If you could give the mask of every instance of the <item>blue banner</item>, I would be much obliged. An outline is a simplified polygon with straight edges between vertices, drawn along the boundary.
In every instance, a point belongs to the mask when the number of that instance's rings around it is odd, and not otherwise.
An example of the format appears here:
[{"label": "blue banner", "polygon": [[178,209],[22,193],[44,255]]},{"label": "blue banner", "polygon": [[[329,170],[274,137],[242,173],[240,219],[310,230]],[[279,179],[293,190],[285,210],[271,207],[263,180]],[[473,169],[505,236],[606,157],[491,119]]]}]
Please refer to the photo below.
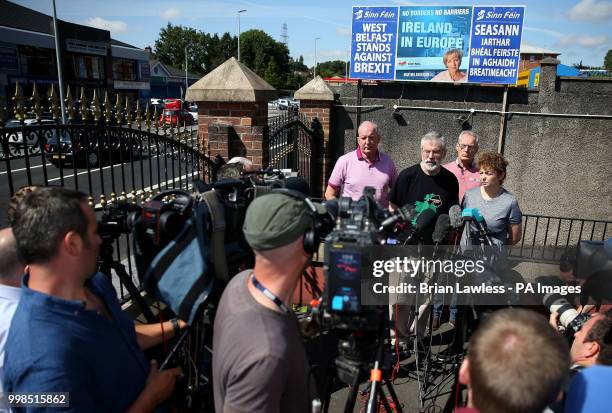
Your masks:
[{"label": "blue banner", "polygon": [[397,31],[397,19],[398,11],[397,7],[353,7],[350,77],[362,79],[394,80],[395,54]]},{"label": "blue banner", "polygon": [[473,27],[469,57],[468,81],[474,83],[515,84],[518,78],[523,21],[525,8],[521,6],[513,7],[482,7],[474,6]]},{"label": "blue banner", "polygon": [[472,11],[472,6],[402,6],[399,10],[399,19],[396,67],[396,80],[429,80],[463,82],[467,80],[464,70],[460,70],[462,58],[468,53]]}]

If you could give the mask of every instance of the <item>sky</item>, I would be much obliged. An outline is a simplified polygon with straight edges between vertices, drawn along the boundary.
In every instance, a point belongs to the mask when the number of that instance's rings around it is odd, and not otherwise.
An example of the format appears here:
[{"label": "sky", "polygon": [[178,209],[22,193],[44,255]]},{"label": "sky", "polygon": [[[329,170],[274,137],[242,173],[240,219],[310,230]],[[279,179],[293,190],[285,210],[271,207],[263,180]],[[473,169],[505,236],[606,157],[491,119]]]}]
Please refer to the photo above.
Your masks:
[{"label": "sky", "polygon": [[[238,11],[245,9],[240,18],[241,32],[251,29],[261,29],[277,40],[281,42],[282,26],[286,23],[290,55],[296,59],[302,55],[306,64],[312,67],[315,57],[315,42],[318,62],[348,59],[351,30],[351,6],[442,5],[526,5],[523,38],[522,43],[562,53],[559,57],[562,63],[569,65],[580,62],[586,65],[601,66],[607,50],[612,49],[612,0],[521,0],[449,1],[443,0],[427,1],[375,0],[371,1],[323,0],[294,1],[290,0],[268,0],[254,1],[230,0],[56,0],[57,17],[67,21],[110,30],[112,38],[140,47],[153,46],[161,28],[168,23],[190,27],[209,33],[238,33]],[[16,3],[52,15],[52,0],[10,0]]]}]

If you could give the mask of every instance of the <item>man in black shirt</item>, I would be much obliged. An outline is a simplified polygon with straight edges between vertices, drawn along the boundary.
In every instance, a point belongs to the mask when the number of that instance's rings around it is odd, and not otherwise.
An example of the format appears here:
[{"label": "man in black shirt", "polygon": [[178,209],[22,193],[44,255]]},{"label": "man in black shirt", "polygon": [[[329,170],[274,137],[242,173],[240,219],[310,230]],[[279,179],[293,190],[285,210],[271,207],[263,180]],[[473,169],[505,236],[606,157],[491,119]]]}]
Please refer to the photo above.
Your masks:
[{"label": "man in black shirt", "polygon": [[[448,214],[450,206],[458,204],[459,185],[455,175],[440,165],[446,154],[446,148],[444,139],[438,132],[428,132],[421,140],[421,162],[405,169],[400,173],[390,193],[390,210],[393,212],[398,208],[408,204],[413,205],[417,201],[425,201],[427,196],[428,202],[433,203],[437,208],[437,214]],[[431,224],[422,234],[424,244],[432,244],[431,235],[435,224]]]},{"label": "man in black shirt", "polygon": [[[458,203],[459,184],[454,174],[440,165],[446,154],[446,148],[444,139],[438,132],[429,132],[421,138],[421,162],[405,169],[400,173],[390,193],[390,205],[389,209],[393,212],[397,209],[406,205],[414,206],[415,202],[429,202],[436,206],[437,215],[448,214],[450,207]],[[396,326],[398,335],[406,337],[415,332],[424,331],[426,317],[421,317],[429,304],[429,297],[421,297],[419,304],[414,301],[415,297],[411,295],[392,295],[389,302],[397,307],[390,309],[396,318]],[[433,245],[432,235],[435,227],[435,220],[425,228],[420,235],[423,245]],[[419,306],[418,329],[413,325],[412,316],[414,306]],[[425,280],[431,280],[431,274],[422,274]],[[400,277],[395,279],[398,283],[405,281]]]}]

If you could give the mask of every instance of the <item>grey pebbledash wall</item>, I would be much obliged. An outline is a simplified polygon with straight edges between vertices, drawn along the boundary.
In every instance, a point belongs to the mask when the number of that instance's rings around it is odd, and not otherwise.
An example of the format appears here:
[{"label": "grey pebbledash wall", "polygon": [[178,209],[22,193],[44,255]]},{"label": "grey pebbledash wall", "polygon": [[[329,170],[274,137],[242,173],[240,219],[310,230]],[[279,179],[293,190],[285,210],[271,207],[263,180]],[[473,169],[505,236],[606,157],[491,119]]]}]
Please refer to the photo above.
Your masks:
[{"label": "grey pebbledash wall", "polygon": [[[507,115],[504,147],[503,151],[509,166],[505,187],[517,196],[523,213],[563,217],[603,220],[612,220],[612,118],[547,117],[535,115],[541,113],[612,115],[612,81],[569,78],[557,78],[555,74],[557,61],[552,60],[542,64],[541,85],[539,92],[509,87],[507,111],[532,112],[533,115]],[[480,135],[480,150],[497,150],[500,133],[500,114],[489,113],[445,112],[429,110],[401,109],[394,113],[393,105],[501,111],[504,87],[472,85],[453,85],[401,82],[376,85],[363,84],[361,105],[382,105],[382,108],[361,108],[361,121],[372,120],[378,124],[383,138],[381,146],[394,160],[399,170],[414,164],[420,160],[419,149],[420,137],[429,131],[435,130],[443,134],[449,144],[449,152],[445,161],[454,160],[456,138],[463,128],[471,128]],[[339,155],[354,149],[358,110],[344,105],[357,105],[357,86],[348,84],[334,88],[337,98],[332,109],[331,118],[330,145],[332,166]]]}]

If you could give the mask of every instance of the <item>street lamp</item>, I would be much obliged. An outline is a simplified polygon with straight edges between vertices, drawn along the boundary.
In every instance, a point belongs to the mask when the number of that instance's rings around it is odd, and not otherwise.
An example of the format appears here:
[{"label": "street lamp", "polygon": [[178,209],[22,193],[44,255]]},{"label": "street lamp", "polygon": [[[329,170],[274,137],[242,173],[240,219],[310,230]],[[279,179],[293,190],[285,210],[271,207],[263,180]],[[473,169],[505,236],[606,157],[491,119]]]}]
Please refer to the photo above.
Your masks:
[{"label": "street lamp", "polygon": [[185,50],[185,98],[188,87],[188,50],[186,45]]},{"label": "street lamp", "polygon": [[240,61],[240,36],[241,32],[240,25],[240,14],[247,11],[246,9],[242,9],[244,10],[240,10],[237,12],[238,18],[238,58],[239,63]]},{"label": "street lamp", "polygon": [[321,39],[318,37],[314,39],[315,41],[315,54],[314,71],[314,76],[316,79],[317,62],[317,40]]}]

